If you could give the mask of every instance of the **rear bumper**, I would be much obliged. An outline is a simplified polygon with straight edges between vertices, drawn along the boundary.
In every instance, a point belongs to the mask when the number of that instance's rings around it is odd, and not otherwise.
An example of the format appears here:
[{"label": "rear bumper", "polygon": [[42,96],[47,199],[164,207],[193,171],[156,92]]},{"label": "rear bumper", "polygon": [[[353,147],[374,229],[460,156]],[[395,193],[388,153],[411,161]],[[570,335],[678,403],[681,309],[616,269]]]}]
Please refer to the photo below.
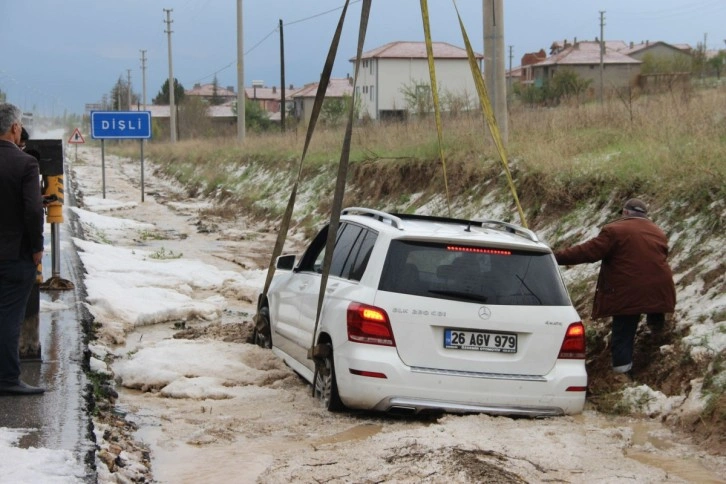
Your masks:
[{"label": "rear bumper", "polygon": [[[394,348],[347,343],[334,352],[338,389],[343,403],[351,408],[418,413],[424,411],[443,411],[455,413],[484,413],[496,415],[514,415],[541,417],[582,413],[585,401],[587,378],[584,360],[559,360],[547,375],[507,375],[482,372],[462,372],[410,367],[403,364]],[[385,379],[362,375],[359,373],[385,375]]]}]

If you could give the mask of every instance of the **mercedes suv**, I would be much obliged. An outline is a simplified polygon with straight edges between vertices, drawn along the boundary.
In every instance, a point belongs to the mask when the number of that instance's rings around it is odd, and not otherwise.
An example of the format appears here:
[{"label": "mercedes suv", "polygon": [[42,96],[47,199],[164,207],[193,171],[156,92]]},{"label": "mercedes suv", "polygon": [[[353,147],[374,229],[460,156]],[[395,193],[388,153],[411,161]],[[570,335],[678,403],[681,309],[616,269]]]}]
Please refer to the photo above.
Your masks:
[{"label": "mercedes suv", "polygon": [[299,259],[294,255],[283,255],[277,259],[277,270],[267,293],[259,297],[253,341],[275,352],[293,369],[313,385],[314,392],[330,411],[349,408],[411,413],[434,411],[534,416],[548,416],[579,413],[583,410],[587,383],[584,327],[570,300],[551,249],[531,231],[516,225],[492,220],[470,220],[388,213],[365,208],[347,208],[342,212],[320,316],[317,311],[327,230],[324,226]]}]

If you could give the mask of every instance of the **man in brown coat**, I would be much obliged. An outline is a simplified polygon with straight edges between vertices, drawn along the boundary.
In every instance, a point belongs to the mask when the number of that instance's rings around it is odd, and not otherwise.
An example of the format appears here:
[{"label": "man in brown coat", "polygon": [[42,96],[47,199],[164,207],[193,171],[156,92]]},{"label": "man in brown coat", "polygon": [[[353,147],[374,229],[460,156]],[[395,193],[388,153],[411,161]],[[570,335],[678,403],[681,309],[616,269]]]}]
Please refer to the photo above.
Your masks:
[{"label": "man in brown coat", "polygon": [[592,314],[593,319],[612,316],[612,364],[614,372],[631,374],[633,356],[633,345],[638,324],[642,314],[647,314],[647,323],[654,331],[663,331],[666,313],[672,313],[675,308],[675,288],[671,269],[667,261],[668,253],[667,239],[663,231],[647,217],[647,205],[639,199],[629,199],[622,210],[623,217],[603,227],[598,236],[584,243],[554,253],[559,265],[572,265],[602,261],[598,279]]}]

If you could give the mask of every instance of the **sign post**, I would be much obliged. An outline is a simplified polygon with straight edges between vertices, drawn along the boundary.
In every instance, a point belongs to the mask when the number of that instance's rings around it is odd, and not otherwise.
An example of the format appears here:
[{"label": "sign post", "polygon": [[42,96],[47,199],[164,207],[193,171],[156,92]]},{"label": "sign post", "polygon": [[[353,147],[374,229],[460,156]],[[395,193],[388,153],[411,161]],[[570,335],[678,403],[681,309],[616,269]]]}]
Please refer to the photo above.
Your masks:
[{"label": "sign post", "polygon": [[102,190],[104,200],[105,198],[105,153],[104,139],[137,139],[141,140],[141,201],[144,201],[144,171],[143,139],[151,139],[151,115],[150,111],[91,111],[91,135],[93,139],[101,139],[102,143]]},{"label": "sign post", "polygon": [[79,129],[80,128],[75,128],[74,132],[68,140],[69,145],[70,144],[74,144],[75,146],[75,162],[79,161],[78,160],[77,158],[78,144],[82,144],[85,143],[84,139]]}]

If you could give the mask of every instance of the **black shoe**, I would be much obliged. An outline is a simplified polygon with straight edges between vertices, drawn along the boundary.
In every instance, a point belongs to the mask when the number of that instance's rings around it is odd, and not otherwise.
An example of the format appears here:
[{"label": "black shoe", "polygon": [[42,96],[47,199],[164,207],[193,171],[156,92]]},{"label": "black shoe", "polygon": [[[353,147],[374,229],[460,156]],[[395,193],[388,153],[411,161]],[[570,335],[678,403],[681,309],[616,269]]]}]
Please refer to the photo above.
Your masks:
[{"label": "black shoe", "polygon": [[28,395],[41,394],[45,392],[45,388],[32,386],[25,383],[19,380],[19,383],[14,385],[0,385],[0,395]]}]

